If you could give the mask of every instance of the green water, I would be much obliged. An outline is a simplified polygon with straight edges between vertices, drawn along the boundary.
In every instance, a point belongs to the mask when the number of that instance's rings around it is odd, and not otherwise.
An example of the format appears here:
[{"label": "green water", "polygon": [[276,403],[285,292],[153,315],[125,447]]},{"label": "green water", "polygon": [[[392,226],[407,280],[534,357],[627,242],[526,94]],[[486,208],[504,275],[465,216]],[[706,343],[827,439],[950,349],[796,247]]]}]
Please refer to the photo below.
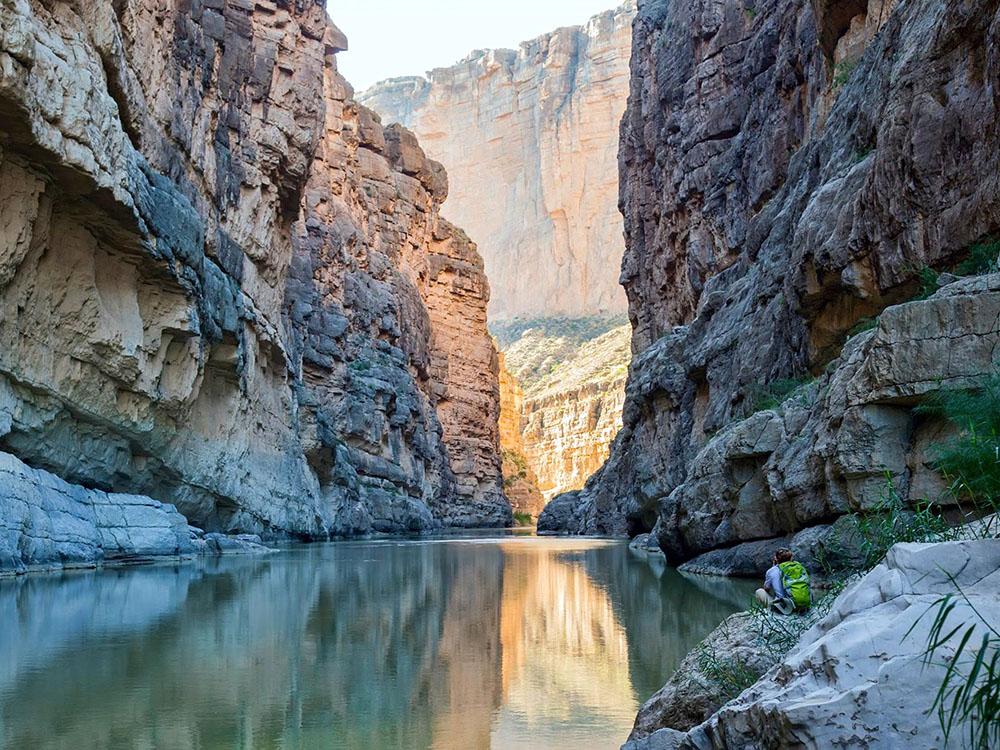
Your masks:
[{"label": "green water", "polygon": [[166,748],[390,748],[456,750],[483,748],[617,748],[627,735],[638,705],[664,682],[689,648],[748,597],[746,587],[720,580],[689,578],[632,556],[621,542],[497,535],[443,540],[346,542],[295,547],[264,557],[242,557],[0,580],[0,746],[11,749]]}]

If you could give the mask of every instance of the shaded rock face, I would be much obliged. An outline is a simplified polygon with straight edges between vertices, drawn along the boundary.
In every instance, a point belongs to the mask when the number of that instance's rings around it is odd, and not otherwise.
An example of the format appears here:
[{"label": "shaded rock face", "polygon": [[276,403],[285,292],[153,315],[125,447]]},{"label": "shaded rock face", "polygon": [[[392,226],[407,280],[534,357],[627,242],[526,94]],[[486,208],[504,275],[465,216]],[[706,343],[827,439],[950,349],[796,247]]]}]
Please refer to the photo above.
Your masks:
[{"label": "shaded rock face", "polygon": [[25,572],[31,569],[47,569],[145,555],[180,555],[197,552],[197,546],[189,532],[187,520],[171,506],[144,496],[107,493],[70,484],[47,472],[30,468],[13,456],[0,453],[0,574]]},{"label": "shaded rock face", "polygon": [[622,245],[622,219],[616,208],[618,128],[627,97],[630,25],[635,12],[635,0],[630,0],[616,10],[596,16],[583,26],[565,27],[520,45],[517,50],[478,50],[454,67],[432,70],[426,78],[400,78],[381,82],[362,94],[360,100],[390,122],[401,122],[417,134],[429,154],[446,166],[453,187],[443,213],[466,229],[479,245],[494,292],[490,305],[490,317],[500,319],[528,316],[572,316],[623,313],[626,303],[618,282]]},{"label": "shaded rock face", "polygon": [[[604,467],[578,496],[558,498],[540,521],[558,530],[633,533],[653,528],[671,559],[682,560],[711,549],[791,534],[878,501],[888,471],[905,497],[933,497],[936,489],[923,452],[943,426],[917,420],[911,408],[938,385],[961,386],[993,367],[993,278],[954,283],[932,300],[888,307],[914,295],[919,267],[943,267],[962,257],[970,245],[999,230],[998,3],[984,1],[961,7],[939,0],[899,4],[857,3],[846,22],[826,5],[773,1],[746,11],[741,3],[643,3],[634,26],[631,97],[622,128],[621,195],[627,243],[622,276],[630,303],[634,355],[619,436]],[[819,376],[776,410],[753,414],[751,393],[780,379]],[[844,341],[854,324],[887,308],[875,331]]]},{"label": "shaded rock face", "polygon": [[143,494],[174,505],[193,522],[211,529],[311,536],[509,522],[510,512],[499,481],[497,355],[485,327],[489,287],[475,245],[438,214],[448,185],[442,166],[426,158],[412,134],[398,127],[383,129],[376,115],[353,102],[351,88],[337,72],[334,55],[347,45],[318,2],[280,3],[42,3],[12,0],[0,6],[0,238],[0,449],[75,484],[110,492]]},{"label": "shaded rock face", "polygon": [[[802,636],[792,652],[751,687],[686,733],[666,728],[650,733],[657,723],[637,723],[636,730],[622,750],[758,747],[832,747],[848,744],[874,748],[937,748],[945,746],[937,712],[929,710],[944,677],[944,666],[960,645],[958,638],[938,651],[937,657],[925,664],[924,656],[938,601],[947,594],[955,595],[956,584],[965,596],[957,598],[947,626],[976,627],[959,664],[971,664],[988,626],[1000,619],[1000,540],[981,540],[932,544],[900,544],[893,547],[884,562],[838,597],[830,613]],[[666,721],[683,706],[683,696],[670,696],[669,686],[643,709],[640,718],[657,710]],[[965,726],[958,726],[950,742],[955,742]],[[745,647],[751,638],[745,638],[736,647]],[[664,702],[673,698],[672,708]]]}]

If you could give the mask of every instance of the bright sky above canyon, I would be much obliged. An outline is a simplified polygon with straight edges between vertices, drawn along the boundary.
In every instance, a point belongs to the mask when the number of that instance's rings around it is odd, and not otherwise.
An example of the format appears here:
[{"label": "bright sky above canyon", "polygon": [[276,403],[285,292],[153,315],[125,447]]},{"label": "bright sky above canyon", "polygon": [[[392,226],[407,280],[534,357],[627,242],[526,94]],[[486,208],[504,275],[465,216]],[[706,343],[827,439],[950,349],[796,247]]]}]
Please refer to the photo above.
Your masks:
[{"label": "bright sky above canyon", "polygon": [[616,6],[619,0],[406,0],[328,0],[328,8],[333,21],[348,35],[350,50],[337,56],[340,70],[359,92],[383,78],[410,75],[420,75],[433,68],[448,66],[463,58],[472,50],[502,47],[515,48],[519,42],[533,38],[562,26],[581,24],[593,15]]}]

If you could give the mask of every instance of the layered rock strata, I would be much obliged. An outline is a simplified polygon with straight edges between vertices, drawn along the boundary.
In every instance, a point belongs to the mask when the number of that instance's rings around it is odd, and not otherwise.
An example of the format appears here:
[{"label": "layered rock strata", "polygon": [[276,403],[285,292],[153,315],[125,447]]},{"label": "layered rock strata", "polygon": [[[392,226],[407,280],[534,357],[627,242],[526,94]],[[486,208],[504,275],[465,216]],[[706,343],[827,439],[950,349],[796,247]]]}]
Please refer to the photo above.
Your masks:
[{"label": "layered rock strata", "polygon": [[[888,307],[915,295],[919,268],[948,266],[1000,229],[999,6],[986,0],[960,7],[942,0],[901,3],[795,3],[779,0],[747,6],[732,0],[719,4],[643,3],[634,26],[631,97],[621,133],[621,199],[627,236],[622,278],[630,301],[634,351],[621,431],[603,468],[580,494],[558,497],[543,515],[539,527],[578,532],[635,533],[653,528],[670,559],[681,562],[703,552],[759,540],[777,540],[879,502],[888,473],[904,497],[935,499],[936,486],[924,450],[944,425],[916,417],[912,407],[937,388],[966,386],[994,367],[996,278],[989,277],[952,283],[932,299]],[[788,377],[804,385],[778,408],[756,411],[753,395]],[[845,340],[856,323],[887,308],[874,330]]]},{"label": "layered rock strata", "polygon": [[519,449],[543,496],[548,499],[558,493],[580,488],[607,457],[610,444],[621,425],[621,411],[629,357],[629,329],[616,318],[591,317],[583,319],[546,319],[495,324],[499,344],[506,348],[504,357],[520,395],[518,402]]},{"label": "layered rock strata", "polygon": [[533,469],[528,463],[523,437],[523,423],[524,393],[519,383],[506,367],[504,355],[500,353],[500,412],[499,427],[503,464],[504,490],[514,512],[536,518],[544,506],[545,501],[538,487],[538,480]]},{"label": "layered rock strata", "polygon": [[583,344],[570,356],[559,362],[543,377],[532,382],[525,394],[523,409],[523,441],[528,462],[538,476],[538,486],[547,501],[559,493],[580,488],[607,458],[611,443],[620,428],[628,359],[628,326],[619,326]]},{"label": "layered rock strata", "polygon": [[475,245],[438,214],[448,189],[443,167],[427,158],[409,131],[382,127],[377,116],[353,102],[351,88],[336,70],[335,53],[347,45],[318,2],[121,3],[4,1],[0,6],[0,233],[0,450],[83,488],[157,498],[207,529],[309,537],[458,525],[507,524],[511,511],[502,493],[496,421],[499,409],[496,354],[485,327],[489,287]]},{"label": "layered rock strata", "polygon": [[446,165],[453,188],[443,210],[447,216],[465,228],[479,244],[494,291],[489,310],[492,318],[611,314],[624,312],[626,302],[618,283],[622,246],[622,222],[616,207],[618,127],[626,103],[631,20],[635,14],[635,0],[630,0],[616,10],[597,15],[582,26],[565,27],[520,45],[518,49],[479,50],[452,67],[432,70],[426,78],[400,78],[381,82],[362,94],[360,100],[390,122],[400,122],[416,133],[430,156]]}]

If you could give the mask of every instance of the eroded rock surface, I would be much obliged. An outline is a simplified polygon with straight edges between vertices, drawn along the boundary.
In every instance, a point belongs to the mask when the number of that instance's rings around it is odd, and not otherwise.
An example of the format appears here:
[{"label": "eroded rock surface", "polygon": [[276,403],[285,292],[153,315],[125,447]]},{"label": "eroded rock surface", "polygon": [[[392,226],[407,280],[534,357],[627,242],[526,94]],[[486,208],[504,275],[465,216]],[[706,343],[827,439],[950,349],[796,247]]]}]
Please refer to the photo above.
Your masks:
[{"label": "eroded rock surface", "polygon": [[700,645],[686,656],[670,680],[641,706],[629,740],[637,740],[650,735],[661,729],[688,730],[708,719],[726,702],[726,687],[719,683],[718,676],[705,668],[708,658],[735,673],[734,665],[739,665],[740,676],[760,678],[777,660],[758,643],[758,629],[751,614],[740,612],[730,616],[705,638]]},{"label": "eroded rock surface", "polygon": [[0,453],[0,573],[11,572],[20,573],[35,569],[44,570],[140,556],[190,554],[197,551],[197,546],[189,530],[187,521],[174,507],[143,496],[89,490],[66,482],[49,472],[32,469],[10,454]]},{"label": "eroded rock surface", "polygon": [[[875,748],[939,748],[944,746],[938,714],[930,709],[944,675],[944,666],[959,645],[959,638],[940,648],[929,664],[923,659],[940,598],[960,590],[965,597],[957,597],[945,633],[953,626],[975,627],[966,656],[959,659],[963,669],[969,668],[989,623],[1000,622],[1000,540],[980,540],[931,544],[899,544],[891,549],[884,562],[839,596],[830,613],[802,636],[794,650],[753,686],[686,733],[665,729],[653,732],[656,723],[637,723],[636,733],[622,750],[788,747],[832,747],[854,745]],[[666,721],[671,717],[661,695],[659,703],[648,703],[643,712],[659,711]],[[675,704],[674,711],[683,708],[683,701]]]},{"label": "eroded rock surface", "polygon": [[623,313],[626,302],[618,281],[622,246],[622,220],[617,208],[617,174],[618,128],[628,93],[628,67],[631,21],[635,14],[635,0],[630,0],[616,10],[597,15],[582,26],[568,26],[521,44],[518,49],[477,50],[455,66],[432,70],[426,78],[400,78],[378,83],[359,97],[389,122],[399,122],[415,131],[429,154],[446,166],[453,187],[442,211],[465,229],[480,246],[494,293],[490,303],[491,318],[574,316]]},{"label": "eroded rock surface", "polygon": [[508,368],[521,389],[520,410],[521,450],[543,496],[547,500],[559,493],[579,489],[607,458],[610,445],[621,425],[621,413],[629,356],[629,328],[615,318],[592,317],[585,319],[547,319],[515,322],[495,326]]},{"label": "eroded rock surface", "polygon": [[0,449],[74,484],[116,493],[145,495],[170,504],[206,530],[320,536],[509,522],[510,508],[502,494],[496,421],[499,408],[496,353],[486,330],[487,281],[475,245],[439,215],[448,179],[406,129],[382,127],[376,115],[357,104],[334,59],[347,43],[318,2],[119,3],[3,1],[0,17]]},{"label": "eroded rock surface", "polygon": [[[996,337],[996,277],[952,283],[931,300],[890,306],[915,296],[919,268],[948,266],[968,252],[969,245],[1000,232],[999,5],[986,0],[959,7],[945,0],[842,4],[772,2],[672,3],[642,2],[634,27],[631,96],[622,129],[620,164],[626,247],[622,277],[630,301],[634,352],[620,433],[603,468],[578,495],[556,498],[539,524],[570,532],[638,533],[652,528],[675,563],[717,548],[786,537],[879,501],[887,472],[905,498],[933,498],[940,487],[926,465],[926,448],[945,429],[939,422],[915,419],[912,408],[937,387],[960,387],[991,370]],[[753,413],[753,393],[784,378],[801,378],[804,385],[778,408]],[[881,313],[876,331],[845,338],[860,320]]]}]

